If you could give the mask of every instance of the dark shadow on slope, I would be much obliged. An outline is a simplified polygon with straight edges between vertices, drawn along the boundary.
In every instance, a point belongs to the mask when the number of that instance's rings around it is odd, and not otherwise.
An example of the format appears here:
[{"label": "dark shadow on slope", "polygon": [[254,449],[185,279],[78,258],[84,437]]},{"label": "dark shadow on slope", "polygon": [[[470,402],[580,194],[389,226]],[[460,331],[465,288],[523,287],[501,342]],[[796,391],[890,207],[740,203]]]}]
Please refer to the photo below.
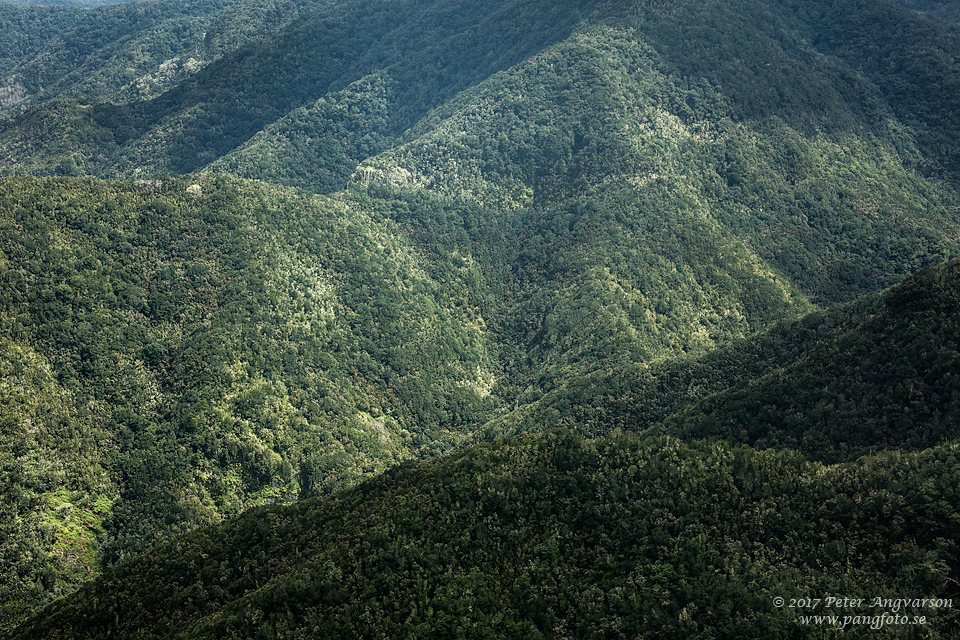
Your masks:
[{"label": "dark shadow on slope", "polygon": [[[468,1],[405,0],[379,3],[347,2],[296,22],[273,39],[241,48],[155,100],[130,107],[129,113],[138,136],[169,119],[175,121],[164,150],[170,171],[191,172],[233,149],[265,126],[297,107],[342,88],[376,70],[390,67],[399,85],[394,131],[401,131],[439,103],[493,73],[511,66],[541,49],[568,36],[581,19],[589,0],[562,3],[501,0],[480,5]],[[111,129],[122,126],[123,114],[104,111],[100,123]]]}]

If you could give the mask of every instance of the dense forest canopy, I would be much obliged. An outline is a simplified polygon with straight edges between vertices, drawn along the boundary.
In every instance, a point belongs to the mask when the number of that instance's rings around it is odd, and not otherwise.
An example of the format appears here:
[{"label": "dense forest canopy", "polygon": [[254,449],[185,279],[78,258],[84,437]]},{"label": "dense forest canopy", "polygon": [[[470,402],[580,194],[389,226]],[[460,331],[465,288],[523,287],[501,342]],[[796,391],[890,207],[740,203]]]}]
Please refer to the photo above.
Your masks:
[{"label": "dense forest canopy", "polygon": [[[831,623],[803,626],[797,611],[776,609],[772,597],[958,597],[956,522],[960,273],[960,33],[946,3],[878,0],[593,1],[307,0],[142,0],[89,8],[0,4],[0,633],[17,637],[306,637],[822,637]],[[896,637],[952,637],[956,610],[941,606],[923,624],[891,630]]]},{"label": "dense forest canopy", "polygon": [[[913,453],[893,453],[862,459],[860,463],[826,468],[790,451],[765,452],[700,441],[688,445],[669,437],[647,440],[622,434],[587,442],[564,430],[473,449],[427,464],[400,467],[346,492],[285,507],[257,508],[224,525],[188,534],[108,574],[74,596],[58,603],[12,637],[218,637],[441,638],[652,637],[794,638],[836,633],[845,614],[880,615],[875,603],[908,597],[928,600],[898,610],[899,616],[924,617],[923,625],[892,625],[880,633],[890,637],[951,637],[957,626],[956,608],[926,594],[952,594],[949,577],[956,574],[957,445],[953,444]],[[839,623],[806,623],[791,602],[835,593],[865,602],[863,608],[821,609],[825,615],[837,614]],[[846,623],[853,637],[872,637],[871,623]],[[777,608],[774,598],[784,593],[787,606]]]}]

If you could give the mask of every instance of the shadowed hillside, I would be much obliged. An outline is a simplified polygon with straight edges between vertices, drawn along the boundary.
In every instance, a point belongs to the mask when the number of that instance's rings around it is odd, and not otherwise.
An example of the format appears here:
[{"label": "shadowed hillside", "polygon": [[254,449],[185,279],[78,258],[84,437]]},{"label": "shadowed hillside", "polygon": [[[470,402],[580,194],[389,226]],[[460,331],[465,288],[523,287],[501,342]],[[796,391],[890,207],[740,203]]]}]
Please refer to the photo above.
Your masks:
[{"label": "shadowed hillside", "polygon": [[[959,593],[948,577],[956,574],[956,444],[917,453],[884,455],[826,469],[792,452],[765,452],[705,443],[686,445],[669,438],[643,440],[625,435],[588,442],[562,431],[470,449],[439,461],[398,469],[343,493],[290,506],[256,509],[225,525],[196,531],[108,574],[21,628],[14,638],[187,637],[191,638],[320,636],[331,638],[415,637],[488,637],[521,638],[654,636],[679,639],[703,632],[719,638],[814,638],[843,624],[802,625],[797,608],[775,606],[774,599],[818,598],[836,592],[868,602],[915,593],[955,600]],[[893,626],[891,637],[950,636],[957,624],[955,608],[915,607],[901,613],[925,617],[922,627]],[[856,638],[876,632],[864,624],[849,628]]]}]

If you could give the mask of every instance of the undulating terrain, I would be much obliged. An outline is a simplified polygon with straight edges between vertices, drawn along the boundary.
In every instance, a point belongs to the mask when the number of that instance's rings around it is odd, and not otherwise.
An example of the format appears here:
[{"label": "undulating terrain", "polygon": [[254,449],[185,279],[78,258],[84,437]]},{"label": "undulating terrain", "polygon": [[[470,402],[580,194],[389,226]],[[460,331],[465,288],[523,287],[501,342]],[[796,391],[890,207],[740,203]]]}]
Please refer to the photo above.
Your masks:
[{"label": "undulating terrain", "polygon": [[[568,0],[288,0],[144,0],[94,6],[0,5],[0,637],[774,638],[861,636],[957,638],[960,588],[960,28],[951,2],[870,0]],[[843,623],[842,615],[898,614],[890,605],[811,612],[789,607],[791,598],[933,598],[936,606],[903,606],[909,624]],[[841,618],[803,622],[808,612]]]}]

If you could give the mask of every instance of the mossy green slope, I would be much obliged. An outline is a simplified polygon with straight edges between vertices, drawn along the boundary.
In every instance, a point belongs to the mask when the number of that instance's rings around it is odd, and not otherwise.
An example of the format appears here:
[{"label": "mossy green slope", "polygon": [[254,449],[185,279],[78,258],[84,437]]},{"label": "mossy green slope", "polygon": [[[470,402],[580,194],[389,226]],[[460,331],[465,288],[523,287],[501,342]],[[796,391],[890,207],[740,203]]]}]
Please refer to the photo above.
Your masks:
[{"label": "mossy green slope", "polygon": [[103,445],[108,433],[93,424],[82,425],[72,392],[60,385],[49,361],[29,346],[4,337],[0,339],[0,477],[4,478],[0,488],[0,629],[5,629],[54,599],[65,595],[100,572],[99,548],[105,540],[103,520],[108,516],[118,492],[104,465],[110,448]]},{"label": "mossy green slope", "polygon": [[[83,578],[142,554],[158,542],[262,504],[333,491],[374,475],[403,460],[455,449],[470,441],[567,424],[594,436],[618,427],[645,431],[677,411],[661,427],[691,437],[753,434],[747,442],[800,448],[813,457],[836,460],[838,450],[859,453],[872,446],[914,449],[956,439],[957,380],[950,372],[955,354],[957,262],[929,269],[883,296],[802,319],[713,352],[646,360],[651,343],[625,330],[588,288],[576,300],[593,307],[583,321],[621,333],[607,358],[577,360],[568,350],[540,351],[553,360],[541,369],[513,340],[514,315],[494,302],[514,299],[511,286],[534,284],[488,268],[495,242],[471,256],[468,240],[501,233],[496,219],[483,221],[478,205],[444,208],[442,199],[370,185],[335,200],[279,187],[222,178],[170,178],[123,184],[80,179],[10,179],[4,182],[1,278],[4,337],[4,463],[12,509],[4,512],[4,625],[9,626],[49,599],[74,589]],[[851,426],[881,416],[874,431],[900,425],[877,443]],[[815,417],[828,410],[843,418],[840,428],[794,420],[803,411]],[[824,402],[858,393],[865,385],[877,388],[856,406],[831,408]],[[447,213],[465,216],[445,219],[463,234],[436,243]],[[413,213],[423,224],[420,237],[395,221]],[[603,352],[610,344],[582,343],[578,353]],[[771,426],[785,432],[776,441],[755,432]],[[881,366],[883,384],[867,378]],[[820,369],[849,365],[835,376]],[[684,405],[719,390],[691,409]],[[767,407],[771,393],[784,407]]]}]

